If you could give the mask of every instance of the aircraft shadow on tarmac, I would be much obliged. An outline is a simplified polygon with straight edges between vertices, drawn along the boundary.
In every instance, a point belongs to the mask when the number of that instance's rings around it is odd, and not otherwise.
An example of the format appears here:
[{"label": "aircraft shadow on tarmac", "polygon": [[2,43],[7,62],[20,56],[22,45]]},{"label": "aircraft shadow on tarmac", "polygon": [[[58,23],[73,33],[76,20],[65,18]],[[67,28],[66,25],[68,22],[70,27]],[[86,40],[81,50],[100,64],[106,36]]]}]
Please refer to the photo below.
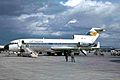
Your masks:
[{"label": "aircraft shadow on tarmac", "polygon": [[119,56],[117,57],[110,57],[113,58],[109,61],[112,62],[120,63],[120,57]]},{"label": "aircraft shadow on tarmac", "polygon": [[110,62],[113,62],[120,63],[120,59],[118,60],[110,60]]}]

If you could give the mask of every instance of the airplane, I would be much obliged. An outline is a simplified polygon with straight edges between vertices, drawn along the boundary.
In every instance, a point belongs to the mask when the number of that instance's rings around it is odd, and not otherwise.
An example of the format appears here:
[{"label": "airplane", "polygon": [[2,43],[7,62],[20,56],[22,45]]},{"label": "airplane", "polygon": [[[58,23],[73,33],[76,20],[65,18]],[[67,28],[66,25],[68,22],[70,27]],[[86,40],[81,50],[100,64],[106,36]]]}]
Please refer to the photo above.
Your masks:
[{"label": "airplane", "polygon": [[85,35],[73,35],[73,38],[71,39],[43,39],[45,38],[41,39],[18,39],[10,41],[10,43],[4,46],[5,49],[11,51],[16,52],[20,52],[16,55],[21,56],[26,56],[23,54],[28,53],[28,56],[31,57],[38,57],[38,53],[36,52],[47,52],[48,55],[54,55],[55,52],[58,55],[63,55],[61,54],[67,52],[69,53],[74,50],[79,50],[85,55],[87,55],[86,51],[85,50],[85,49],[98,47],[100,45],[95,45],[95,42],[98,37],[99,37],[100,33],[104,31],[104,29],[100,28],[93,28]]}]

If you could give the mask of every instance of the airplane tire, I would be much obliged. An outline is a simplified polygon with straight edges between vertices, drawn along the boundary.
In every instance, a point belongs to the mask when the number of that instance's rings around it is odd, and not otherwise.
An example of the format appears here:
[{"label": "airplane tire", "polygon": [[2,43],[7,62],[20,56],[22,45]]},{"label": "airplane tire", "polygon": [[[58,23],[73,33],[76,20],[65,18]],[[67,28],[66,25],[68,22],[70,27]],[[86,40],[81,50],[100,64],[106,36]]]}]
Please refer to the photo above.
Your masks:
[{"label": "airplane tire", "polygon": [[117,55],[118,56],[120,56],[119,52]]},{"label": "airplane tire", "polygon": [[42,54],[42,52],[39,52],[39,54]]},{"label": "airplane tire", "polygon": [[54,56],[54,53],[48,52],[47,51],[47,55],[50,56]]},{"label": "airplane tire", "polygon": [[57,52],[57,56],[62,56],[62,52]]},{"label": "airplane tire", "polygon": [[21,56],[21,54],[17,54],[17,56]]},{"label": "airplane tire", "polygon": [[74,53],[74,55],[79,55],[79,53]]}]

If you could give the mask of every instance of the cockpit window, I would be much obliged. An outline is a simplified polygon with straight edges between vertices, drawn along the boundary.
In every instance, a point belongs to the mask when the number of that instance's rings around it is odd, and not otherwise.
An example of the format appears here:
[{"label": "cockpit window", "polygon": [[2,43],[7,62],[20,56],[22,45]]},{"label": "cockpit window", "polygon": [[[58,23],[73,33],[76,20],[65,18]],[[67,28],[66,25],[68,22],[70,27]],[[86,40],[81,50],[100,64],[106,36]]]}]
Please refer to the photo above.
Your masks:
[{"label": "cockpit window", "polygon": [[18,44],[13,42],[11,43],[9,44]]}]

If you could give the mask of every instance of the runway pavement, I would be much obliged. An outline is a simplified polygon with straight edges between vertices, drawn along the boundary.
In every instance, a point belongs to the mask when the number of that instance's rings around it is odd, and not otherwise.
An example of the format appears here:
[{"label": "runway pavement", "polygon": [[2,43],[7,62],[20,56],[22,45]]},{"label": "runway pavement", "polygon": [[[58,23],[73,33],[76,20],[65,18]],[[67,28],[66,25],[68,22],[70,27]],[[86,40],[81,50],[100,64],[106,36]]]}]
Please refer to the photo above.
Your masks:
[{"label": "runway pavement", "polygon": [[70,58],[69,61],[69,62],[65,62],[64,56],[39,56],[38,58],[34,58],[20,57],[13,56],[7,57],[3,55],[5,54],[0,54],[0,80],[120,80],[120,57],[104,56],[103,57],[99,56],[75,56],[76,61],[75,63],[71,62],[70,62]]}]

